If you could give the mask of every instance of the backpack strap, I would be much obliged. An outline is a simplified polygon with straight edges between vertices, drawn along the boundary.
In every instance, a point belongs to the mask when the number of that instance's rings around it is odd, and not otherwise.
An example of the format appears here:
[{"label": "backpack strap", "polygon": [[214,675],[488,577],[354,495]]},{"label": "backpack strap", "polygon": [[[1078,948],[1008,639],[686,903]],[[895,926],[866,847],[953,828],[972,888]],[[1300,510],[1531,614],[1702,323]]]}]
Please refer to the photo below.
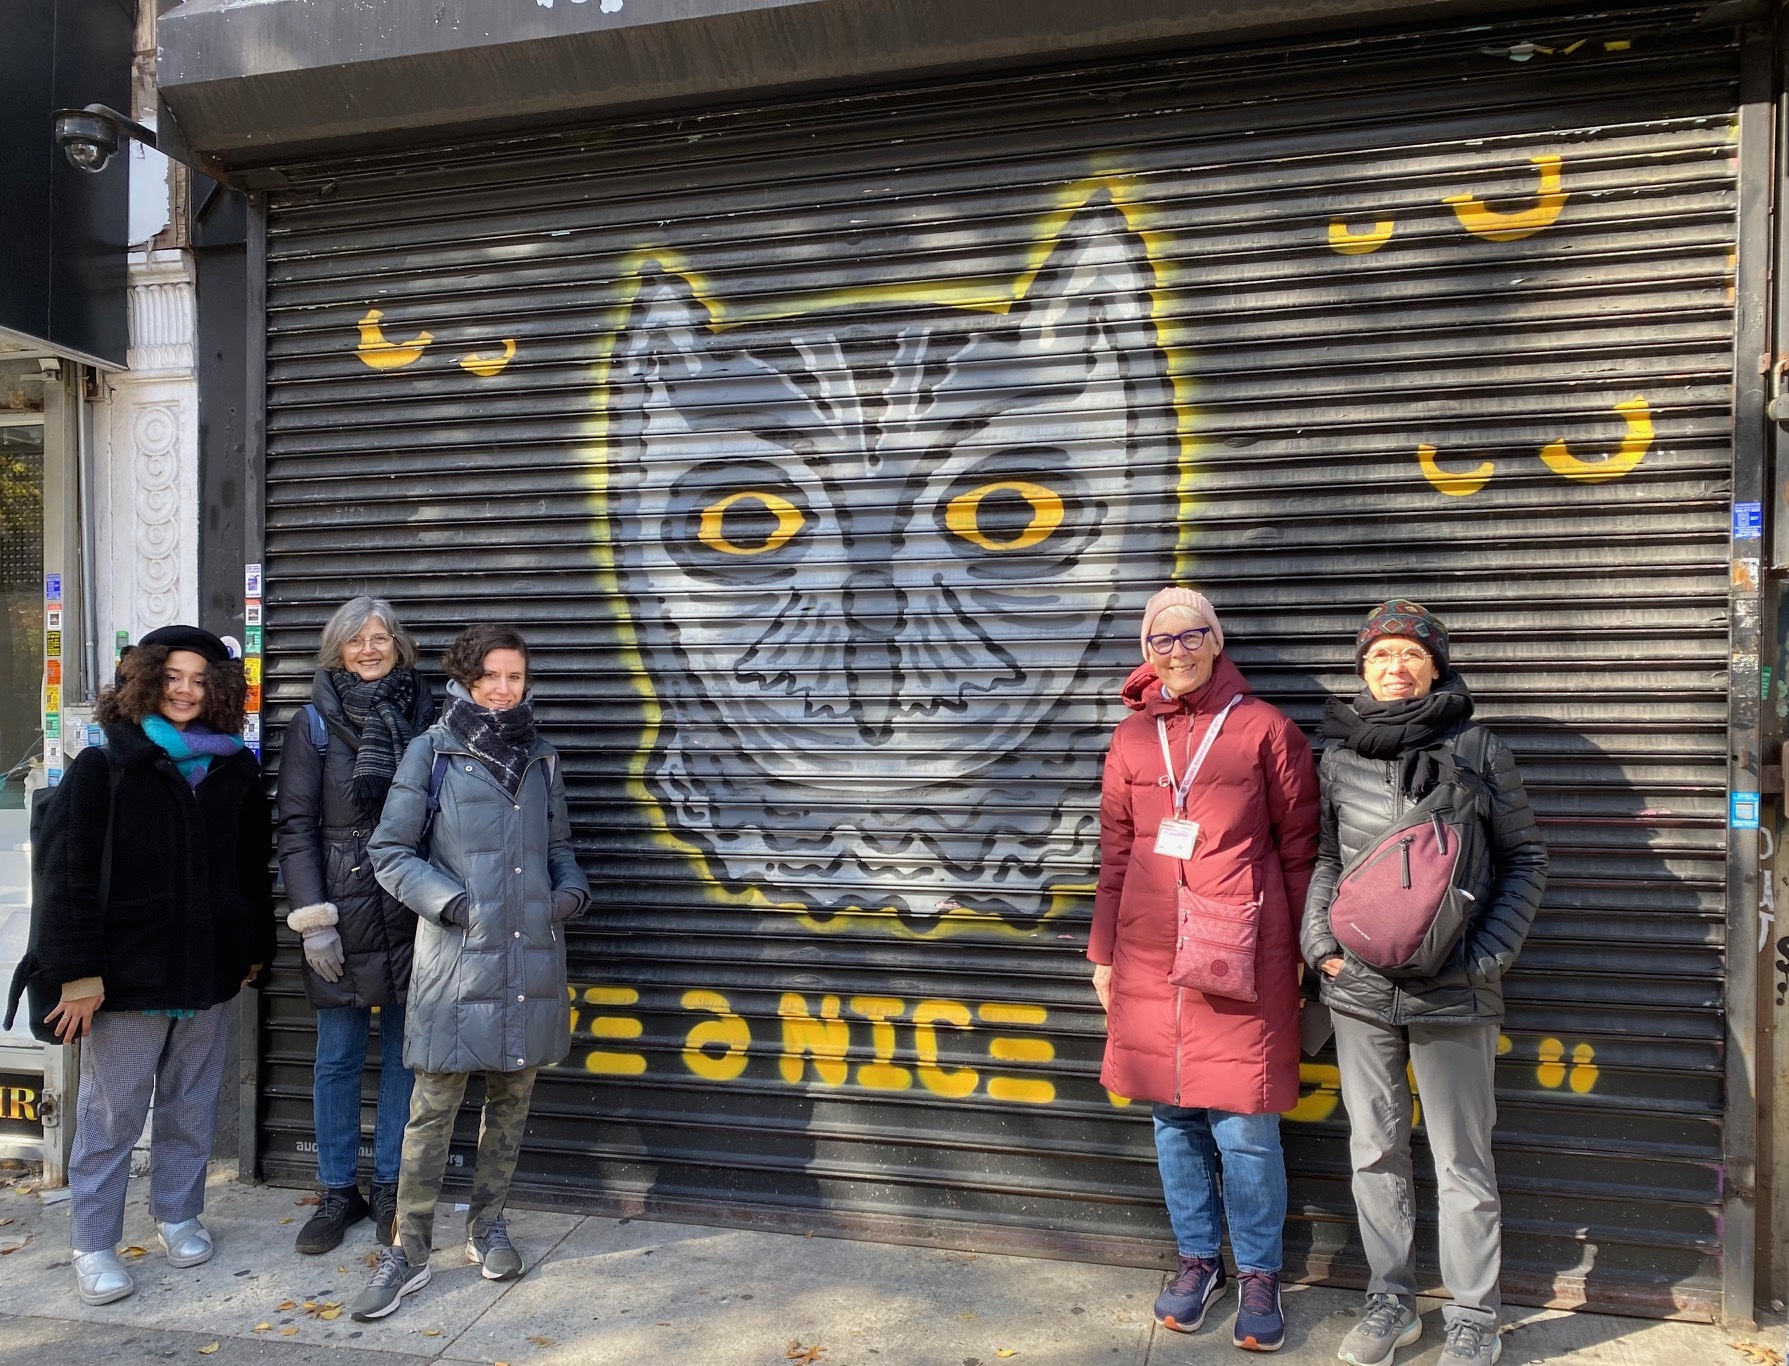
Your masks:
[{"label": "backpack strap", "polygon": [[329,741],[329,734],[325,722],[315,704],[305,703],[302,709],[307,719],[309,737],[320,758],[326,757]]},{"label": "backpack strap", "polygon": [[417,848],[418,856],[427,859],[429,855],[433,828],[440,810],[442,791],[450,759],[450,755],[435,751],[427,788],[424,820]]},{"label": "backpack strap", "polygon": [[1472,724],[1454,736],[1451,747],[1454,766],[1458,769],[1466,769],[1488,785],[1492,781],[1485,771],[1488,762],[1491,734],[1487,728],[1478,724]]}]

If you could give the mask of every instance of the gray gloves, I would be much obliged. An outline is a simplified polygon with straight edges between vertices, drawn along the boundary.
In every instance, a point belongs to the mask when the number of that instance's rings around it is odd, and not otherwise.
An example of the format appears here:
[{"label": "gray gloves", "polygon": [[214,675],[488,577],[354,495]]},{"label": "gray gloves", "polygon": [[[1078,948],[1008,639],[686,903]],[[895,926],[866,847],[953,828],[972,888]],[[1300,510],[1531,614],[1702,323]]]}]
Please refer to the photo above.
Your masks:
[{"label": "gray gloves", "polygon": [[303,949],[307,962],[323,981],[334,984],[341,977],[345,960],[340,936],[334,925],[306,932],[303,937]]},{"label": "gray gloves", "polygon": [[562,923],[576,915],[582,909],[585,899],[583,894],[572,888],[560,888],[554,892],[551,909],[551,918],[554,923]]}]

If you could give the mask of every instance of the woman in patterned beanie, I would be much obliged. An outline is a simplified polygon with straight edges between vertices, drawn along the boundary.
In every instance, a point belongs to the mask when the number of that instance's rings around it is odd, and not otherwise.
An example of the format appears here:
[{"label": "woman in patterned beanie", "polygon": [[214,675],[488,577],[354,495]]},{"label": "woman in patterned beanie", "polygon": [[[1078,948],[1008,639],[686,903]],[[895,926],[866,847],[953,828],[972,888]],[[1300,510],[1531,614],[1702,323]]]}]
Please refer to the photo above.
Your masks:
[{"label": "woman in patterned beanie", "polygon": [[[1486,1366],[1499,1358],[1500,1205],[1491,1151],[1496,1047],[1504,1010],[1501,982],[1522,946],[1544,889],[1547,857],[1509,748],[1473,721],[1474,700],[1450,661],[1448,632],[1440,619],[1416,602],[1397,598],[1374,609],[1357,635],[1354,654],[1365,688],[1346,703],[1332,698],[1324,725],[1320,851],[1301,930],[1304,961],[1320,973],[1321,996],[1334,1015],[1341,1093],[1351,1126],[1353,1192],[1370,1276],[1366,1309],[1341,1344],[1339,1358],[1356,1366],[1382,1366],[1422,1332],[1413,1307],[1414,1192],[1410,1150],[1412,1095],[1406,1076],[1414,1072],[1437,1174],[1441,1273],[1452,1300],[1444,1309],[1445,1344],[1440,1366]],[[1444,782],[1465,795],[1451,808],[1466,822],[1482,821],[1482,837],[1464,846],[1479,856],[1448,879],[1470,896],[1470,914],[1442,967],[1431,976],[1381,971],[1342,947],[1330,917],[1342,873],[1382,841],[1417,803]],[[1359,937],[1360,918],[1343,927],[1363,953],[1385,940],[1383,920],[1357,910],[1372,938]],[[1410,842],[1405,842],[1403,886],[1411,887]]]}]

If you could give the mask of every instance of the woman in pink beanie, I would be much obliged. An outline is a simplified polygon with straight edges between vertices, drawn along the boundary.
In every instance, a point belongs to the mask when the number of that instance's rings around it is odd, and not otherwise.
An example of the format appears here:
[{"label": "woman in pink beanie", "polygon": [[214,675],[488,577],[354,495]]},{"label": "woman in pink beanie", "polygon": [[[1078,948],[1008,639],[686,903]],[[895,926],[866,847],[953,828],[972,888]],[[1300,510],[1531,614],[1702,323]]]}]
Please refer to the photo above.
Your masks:
[{"label": "woman in pink beanie", "polygon": [[[1219,1247],[1226,1224],[1242,1290],[1232,1341],[1246,1350],[1275,1351],[1285,1340],[1279,1283],[1287,1193],[1278,1117],[1298,1100],[1298,922],[1317,855],[1318,785],[1308,741],[1288,717],[1258,697],[1223,650],[1225,637],[1212,603],[1193,589],[1167,586],[1144,609],[1140,641],[1145,662],[1123,686],[1132,714],[1118,724],[1105,764],[1101,812],[1101,865],[1088,953],[1109,1029],[1101,1080],[1115,1094],[1153,1103],[1159,1169],[1179,1252],[1179,1272],[1154,1306],[1159,1323],[1178,1332],[1196,1332],[1227,1285]],[[1217,904],[1254,923],[1253,986],[1238,988],[1208,965],[1196,975],[1207,987],[1189,986],[1181,957],[1183,886],[1198,904]],[[1218,1153],[1224,1172],[1220,1212]]]}]

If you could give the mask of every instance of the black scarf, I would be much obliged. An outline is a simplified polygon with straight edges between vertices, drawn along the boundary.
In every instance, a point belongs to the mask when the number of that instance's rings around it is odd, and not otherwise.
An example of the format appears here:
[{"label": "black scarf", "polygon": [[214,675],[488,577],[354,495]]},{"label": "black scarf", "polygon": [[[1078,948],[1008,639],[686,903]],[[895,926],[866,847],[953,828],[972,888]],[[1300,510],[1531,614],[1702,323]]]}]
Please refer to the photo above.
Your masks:
[{"label": "black scarf", "polygon": [[413,720],[422,683],[413,668],[398,668],[381,678],[369,681],[346,669],[328,669],[328,681],[340,704],[342,713],[358,737],[351,783],[354,797],[363,810],[374,816],[381,811],[398,764],[406,748],[419,731]]},{"label": "black scarf", "polygon": [[455,691],[449,698],[441,718],[448,731],[499,780],[513,799],[518,790],[537,739],[537,731],[530,697],[508,710],[496,711],[482,707]]},{"label": "black scarf", "polygon": [[1366,758],[1382,760],[1401,759],[1400,774],[1404,791],[1418,798],[1433,788],[1440,776],[1439,748],[1464,727],[1473,714],[1474,702],[1463,679],[1454,674],[1436,684],[1426,697],[1379,702],[1365,689],[1347,702],[1331,697],[1326,706],[1323,733]]}]

